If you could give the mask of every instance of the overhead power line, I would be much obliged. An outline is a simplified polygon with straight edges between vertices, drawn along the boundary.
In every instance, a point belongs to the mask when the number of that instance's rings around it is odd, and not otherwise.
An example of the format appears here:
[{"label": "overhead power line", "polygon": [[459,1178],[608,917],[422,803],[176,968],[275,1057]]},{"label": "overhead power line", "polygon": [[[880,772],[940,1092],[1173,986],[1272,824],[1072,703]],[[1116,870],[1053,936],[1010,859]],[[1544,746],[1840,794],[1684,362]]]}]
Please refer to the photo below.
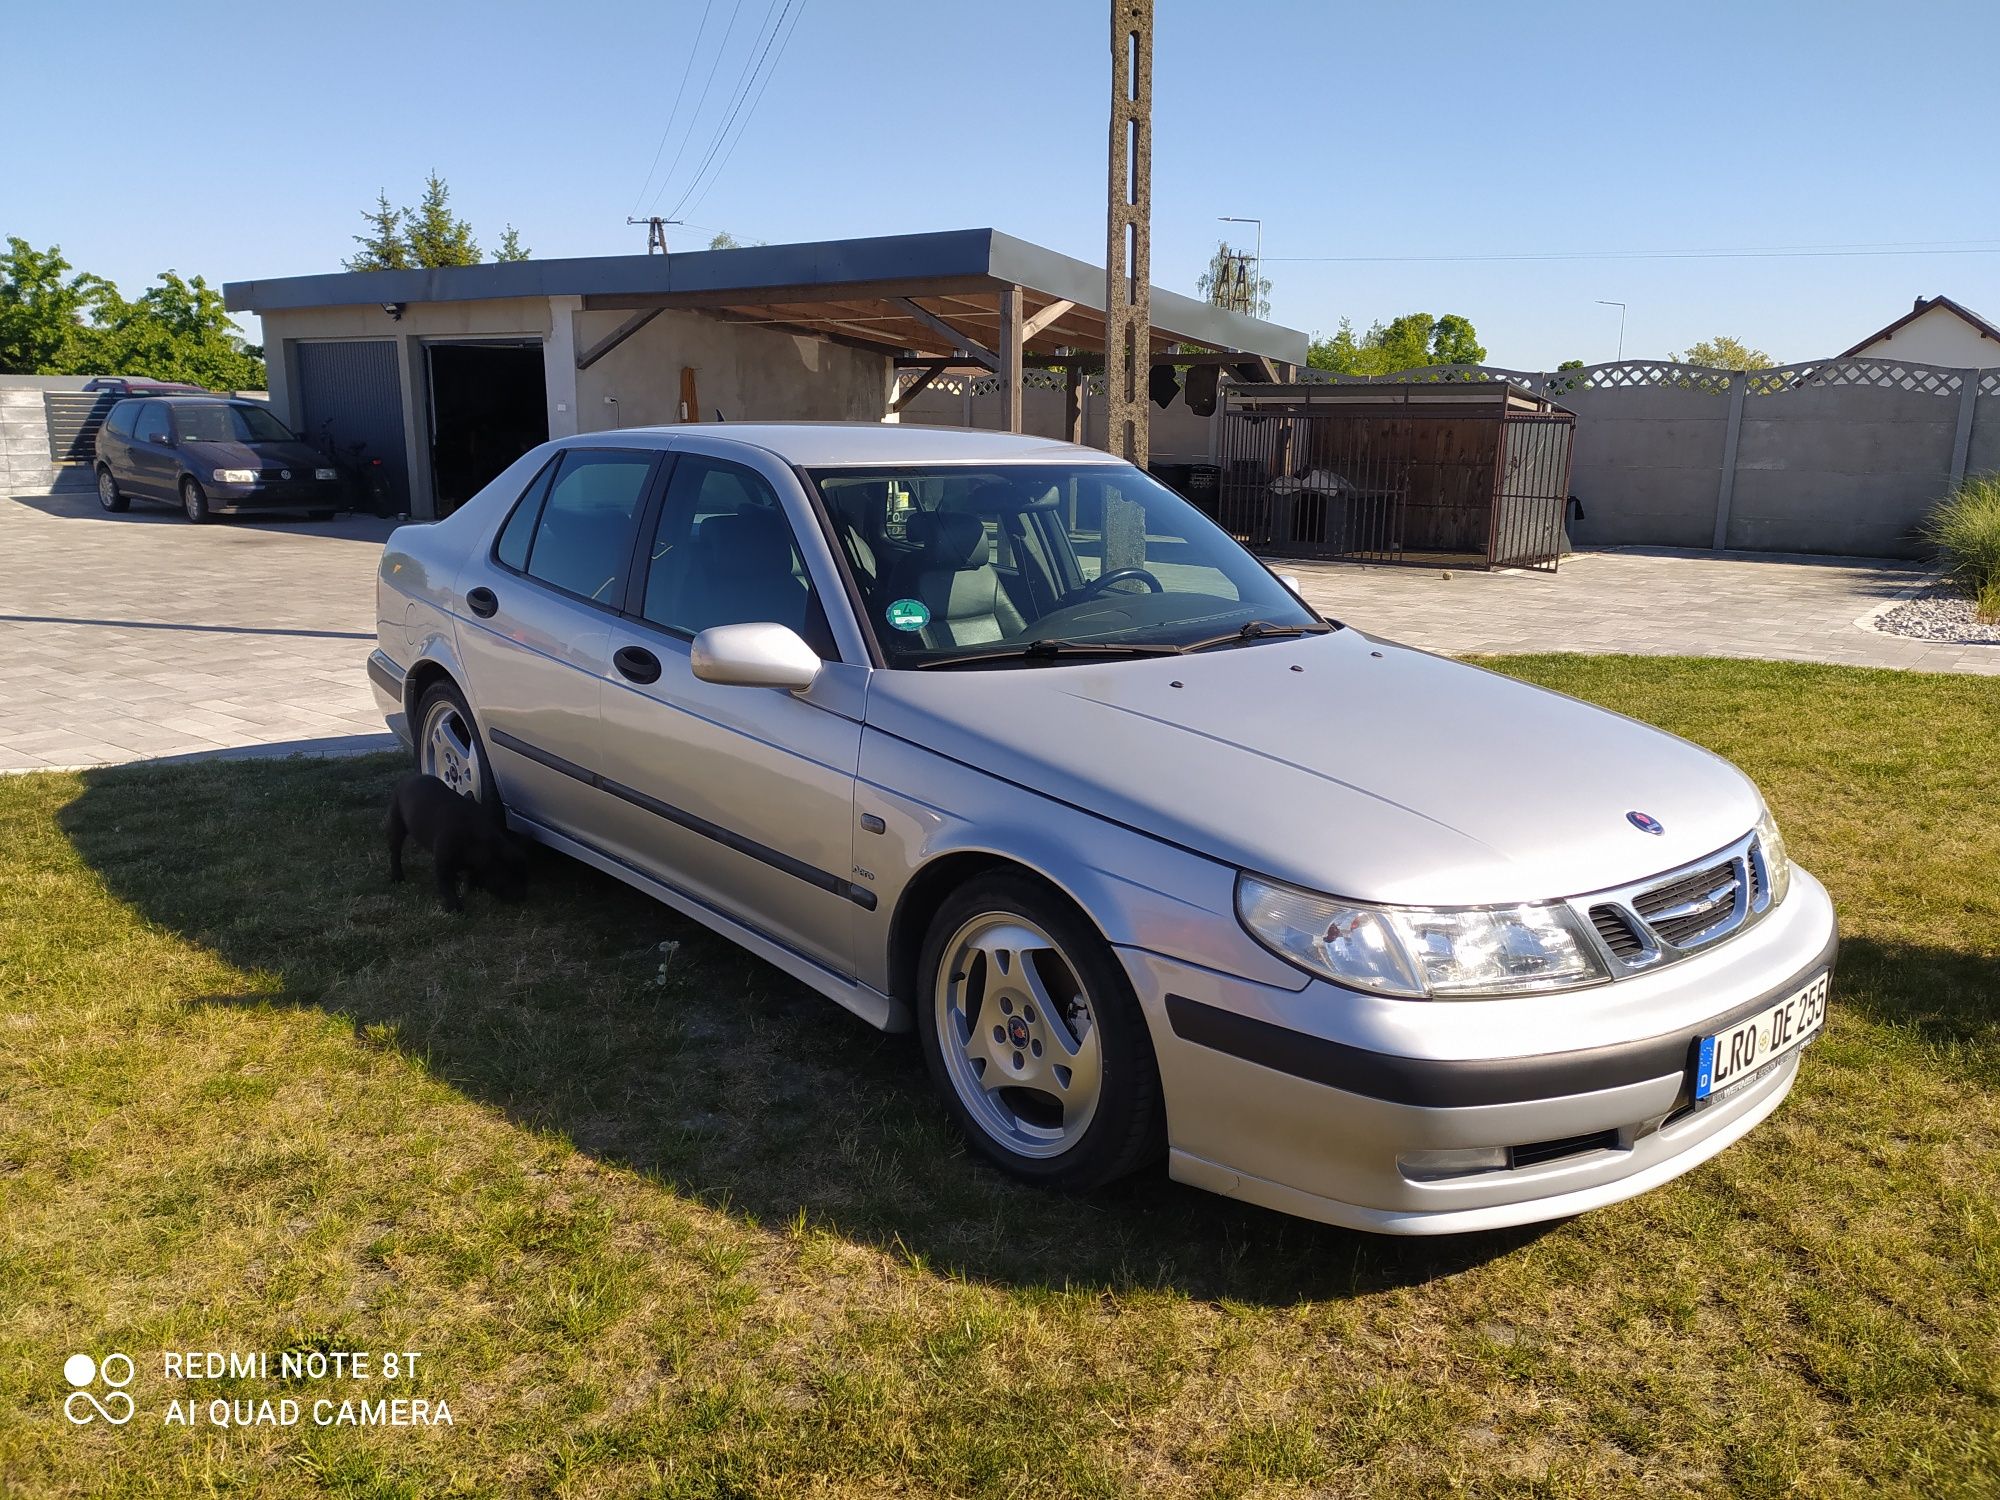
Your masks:
[{"label": "overhead power line", "polygon": [[1948,255],[2000,254],[2000,239],[1944,242],[1881,242],[1840,245],[1708,248],[1649,251],[1627,250],[1409,255],[1269,256],[1272,263],[1487,263],[1543,261],[1618,261]]},{"label": "overhead power line", "polygon": [[628,214],[634,213],[651,184],[665,145],[679,111],[714,1],[707,0],[693,45],[689,49],[680,82],[645,178]]},{"label": "overhead power line", "polygon": [[[702,92],[684,127],[680,143],[658,190],[649,204],[649,211],[656,207],[673,181],[675,171],[683,157],[709,93],[742,7],[743,0],[734,0],[729,21],[706,78]],[[676,216],[670,213],[664,217]]]},{"label": "overhead power line", "polygon": [[[685,207],[717,154],[748,97],[794,4],[794,0],[784,0],[784,7],[765,39],[762,51],[757,54],[754,62],[741,77],[732,108],[725,116],[707,154],[696,170],[693,178],[674,210],[676,215]],[[771,12],[767,7],[767,19]]]},{"label": "overhead power line", "polygon": [[735,134],[700,193],[687,206],[689,211],[697,210],[724,173],[772,81],[779,72],[790,42],[796,34],[809,0],[799,0],[790,30],[786,32],[755,96],[751,101]]}]

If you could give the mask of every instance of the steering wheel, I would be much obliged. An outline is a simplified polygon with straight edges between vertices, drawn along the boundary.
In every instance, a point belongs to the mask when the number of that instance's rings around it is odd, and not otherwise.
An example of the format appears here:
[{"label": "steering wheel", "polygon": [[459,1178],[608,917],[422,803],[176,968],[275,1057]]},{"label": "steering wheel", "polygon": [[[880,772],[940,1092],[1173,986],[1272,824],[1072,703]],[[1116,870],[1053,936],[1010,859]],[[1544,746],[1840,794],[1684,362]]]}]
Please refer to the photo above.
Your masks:
[{"label": "steering wheel", "polygon": [[1120,568],[1101,575],[1078,591],[1078,597],[1082,599],[1093,599],[1116,583],[1130,579],[1137,579],[1145,583],[1149,592],[1156,594],[1164,592],[1163,586],[1156,576],[1143,567],[1135,566]]}]

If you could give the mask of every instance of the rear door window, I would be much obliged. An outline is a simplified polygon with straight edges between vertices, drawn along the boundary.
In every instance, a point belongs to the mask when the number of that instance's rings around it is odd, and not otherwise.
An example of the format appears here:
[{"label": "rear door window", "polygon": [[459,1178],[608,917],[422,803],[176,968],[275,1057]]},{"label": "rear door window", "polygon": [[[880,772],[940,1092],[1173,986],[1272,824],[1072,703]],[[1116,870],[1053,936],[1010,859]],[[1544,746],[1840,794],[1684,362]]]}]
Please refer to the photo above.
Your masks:
[{"label": "rear door window", "polygon": [[637,516],[641,508],[654,458],[650,453],[621,450],[591,449],[566,452],[559,462],[542,505],[526,560],[527,575],[578,596],[615,609],[621,601]]}]

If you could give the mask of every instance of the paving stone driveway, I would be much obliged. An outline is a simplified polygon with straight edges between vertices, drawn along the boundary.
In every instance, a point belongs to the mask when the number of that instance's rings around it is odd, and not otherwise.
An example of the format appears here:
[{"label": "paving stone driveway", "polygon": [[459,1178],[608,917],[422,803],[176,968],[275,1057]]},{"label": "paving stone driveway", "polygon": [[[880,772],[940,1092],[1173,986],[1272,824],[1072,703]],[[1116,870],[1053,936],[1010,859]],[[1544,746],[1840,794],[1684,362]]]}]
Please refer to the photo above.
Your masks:
[{"label": "paving stone driveway", "polygon": [[2000,647],[1948,645],[1901,638],[1857,626],[1857,618],[1886,606],[1931,576],[1921,565],[1877,560],[1631,549],[1579,553],[1564,559],[1557,573],[1453,571],[1448,579],[1438,569],[1274,561],[1277,571],[1298,575],[1309,600],[1331,617],[1406,643],[1451,654],[1562,651],[1750,657],[2000,675]]},{"label": "paving stone driveway", "polygon": [[89,765],[225,751],[273,753],[289,747],[321,753],[391,746],[363,669],[375,638],[373,576],[388,523],[372,519],[220,521],[196,528],[168,509],[137,505],[122,517],[105,514],[90,493],[63,491],[51,496],[0,498],[0,771]]},{"label": "paving stone driveway", "polygon": [[[0,500],[0,771],[221,753],[337,752],[389,746],[362,667],[374,639],[373,572],[389,523],[352,517],[334,523],[230,521],[195,528],[163,508],[106,516],[86,491]],[[1572,556],[1557,574],[1486,573],[1282,562],[1327,613],[1379,634],[1444,652],[1617,651],[1771,657],[2000,675],[2000,647],[1951,647],[1904,640],[1856,628],[1854,620],[1924,579],[1911,564],[1623,550]]]}]

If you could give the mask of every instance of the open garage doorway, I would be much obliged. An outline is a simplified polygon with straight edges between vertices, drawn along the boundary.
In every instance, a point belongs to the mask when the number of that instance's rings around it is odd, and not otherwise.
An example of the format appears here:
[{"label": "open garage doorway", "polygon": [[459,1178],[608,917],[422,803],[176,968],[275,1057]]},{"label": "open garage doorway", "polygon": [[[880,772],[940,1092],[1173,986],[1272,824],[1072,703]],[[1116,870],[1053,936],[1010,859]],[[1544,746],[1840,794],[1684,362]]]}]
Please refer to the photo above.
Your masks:
[{"label": "open garage doorway", "polygon": [[549,439],[542,345],[537,341],[483,341],[427,343],[430,396],[431,466],[437,516],[448,515],[525,452]]}]

